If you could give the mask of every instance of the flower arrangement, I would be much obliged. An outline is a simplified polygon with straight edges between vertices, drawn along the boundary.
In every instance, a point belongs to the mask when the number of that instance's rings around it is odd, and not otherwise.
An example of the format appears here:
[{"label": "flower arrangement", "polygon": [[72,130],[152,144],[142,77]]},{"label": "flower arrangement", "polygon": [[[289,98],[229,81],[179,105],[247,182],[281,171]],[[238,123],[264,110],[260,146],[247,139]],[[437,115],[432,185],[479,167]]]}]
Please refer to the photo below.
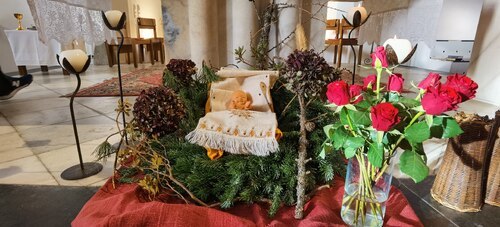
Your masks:
[{"label": "flower arrangement", "polygon": [[[324,144],[323,152],[342,150],[346,158],[355,163],[351,166],[360,179],[350,182],[346,181],[346,191],[343,202],[342,215],[346,223],[357,225],[359,221],[375,223],[368,219],[376,216],[375,221],[379,221],[378,225],[382,224],[385,200],[388,196],[380,196],[379,192],[383,188],[389,188],[390,182],[382,182],[396,152],[402,151],[400,158],[400,170],[416,182],[420,182],[428,176],[428,169],[422,143],[431,137],[440,138],[450,138],[458,135],[463,132],[455,120],[451,117],[443,114],[447,111],[456,110],[459,104],[474,97],[478,85],[467,76],[456,74],[448,76],[446,83],[440,83],[440,74],[432,73],[415,87],[419,90],[415,98],[410,98],[402,95],[404,78],[401,74],[393,73],[393,69],[398,66],[389,66],[384,47],[378,47],[372,55],[372,66],[377,74],[365,77],[363,85],[349,85],[342,81],[336,81],[328,84],[326,94],[331,107],[335,109],[335,114],[339,116],[339,121],[324,127],[327,138]],[[381,87],[381,77],[384,72],[390,76],[385,87]]]}]

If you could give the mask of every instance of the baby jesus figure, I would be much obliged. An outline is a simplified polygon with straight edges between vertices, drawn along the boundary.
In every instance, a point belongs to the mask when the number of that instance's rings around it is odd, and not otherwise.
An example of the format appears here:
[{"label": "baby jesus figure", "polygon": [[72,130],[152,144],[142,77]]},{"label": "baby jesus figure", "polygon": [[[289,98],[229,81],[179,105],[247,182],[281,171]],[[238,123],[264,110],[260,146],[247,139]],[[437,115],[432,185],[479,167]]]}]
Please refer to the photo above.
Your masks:
[{"label": "baby jesus figure", "polygon": [[247,110],[251,109],[251,107],[252,101],[248,99],[247,93],[241,90],[238,90],[234,91],[231,97],[231,100],[229,104],[229,109],[232,110]]}]

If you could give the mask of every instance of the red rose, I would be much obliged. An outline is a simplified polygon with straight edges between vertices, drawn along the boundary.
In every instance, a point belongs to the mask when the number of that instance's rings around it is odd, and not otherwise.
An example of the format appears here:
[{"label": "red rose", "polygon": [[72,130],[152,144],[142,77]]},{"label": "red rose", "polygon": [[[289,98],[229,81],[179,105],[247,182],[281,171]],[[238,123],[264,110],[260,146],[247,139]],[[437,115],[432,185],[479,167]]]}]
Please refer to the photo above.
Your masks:
[{"label": "red rose", "polygon": [[363,86],[355,84],[356,85],[351,85],[349,88],[350,93],[350,97],[353,99],[356,99],[351,102],[352,104],[356,104],[362,101],[363,99],[363,95],[362,97],[361,93],[363,89]]},{"label": "red rose", "polygon": [[381,131],[388,131],[394,126],[400,122],[400,118],[398,115],[398,109],[395,107],[390,103],[381,103],[374,106],[371,109],[371,118],[373,126],[376,130]]},{"label": "red rose", "polygon": [[476,91],[478,87],[478,84],[476,83],[471,79],[465,75],[457,74],[453,74],[455,75],[449,75],[447,78],[447,82],[444,84],[454,89],[461,95],[462,99],[462,101],[465,101],[474,98],[475,96]]},{"label": "red rose", "polygon": [[369,75],[363,79],[363,84],[364,82],[363,89],[364,87],[365,91],[370,83],[372,87],[372,90],[376,90],[377,89],[376,80],[376,75],[374,74],[370,75]]},{"label": "red rose", "polygon": [[401,74],[397,73],[390,75],[389,77],[388,84],[388,88],[387,88],[389,91],[401,93],[403,89],[404,80]]},{"label": "red rose", "polygon": [[350,100],[349,88],[348,87],[347,83],[341,80],[330,83],[330,84],[327,85],[327,92],[326,94],[329,102],[337,105],[340,106],[344,105],[349,104]]},{"label": "red rose", "polygon": [[382,67],[384,67],[384,68],[388,66],[388,63],[385,50],[383,46],[378,46],[380,47],[377,47],[376,51],[371,54],[372,62],[372,66],[375,67],[376,60],[379,59],[381,63]]},{"label": "red rose", "polygon": [[436,87],[440,82],[441,76],[437,73],[431,73],[433,72],[429,73],[427,77],[422,81],[418,84],[418,88],[426,90],[429,87]]},{"label": "red rose", "polygon": [[423,107],[427,114],[434,115],[438,115],[444,112],[457,109],[459,104],[462,100],[460,94],[451,87],[438,85],[437,87],[428,87],[427,91],[423,97],[421,101]]}]

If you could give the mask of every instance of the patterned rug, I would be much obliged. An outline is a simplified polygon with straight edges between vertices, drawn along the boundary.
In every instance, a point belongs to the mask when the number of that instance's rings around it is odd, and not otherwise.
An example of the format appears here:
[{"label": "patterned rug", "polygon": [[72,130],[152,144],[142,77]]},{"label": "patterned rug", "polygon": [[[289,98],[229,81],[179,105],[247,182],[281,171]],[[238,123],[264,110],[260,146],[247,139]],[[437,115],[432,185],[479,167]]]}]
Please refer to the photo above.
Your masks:
[{"label": "patterned rug", "polygon": [[[159,66],[155,66],[136,70],[122,76],[123,92],[124,96],[138,96],[142,91],[152,87],[156,87],[162,84],[162,78],[164,67],[163,65]],[[114,96],[119,96],[119,83],[117,75],[111,79],[106,80],[98,84],[82,89],[77,93],[76,97],[91,97]],[[66,97],[70,97],[72,93],[63,96]]]}]

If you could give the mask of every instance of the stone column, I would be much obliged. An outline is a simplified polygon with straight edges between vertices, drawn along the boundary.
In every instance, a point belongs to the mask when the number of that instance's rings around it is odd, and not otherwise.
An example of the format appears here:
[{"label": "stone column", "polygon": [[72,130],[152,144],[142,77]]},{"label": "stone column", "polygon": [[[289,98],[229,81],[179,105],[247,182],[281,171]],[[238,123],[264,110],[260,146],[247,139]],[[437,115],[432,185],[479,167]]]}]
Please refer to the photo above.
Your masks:
[{"label": "stone column", "polygon": [[218,40],[217,8],[217,4],[211,1],[201,0],[188,0],[189,27],[191,50],[191,59],[196,63],[198,67],[201,67],[202,61],[204,60],[208,63],[210,62],[214,67],[219,67]]},{"label": "stone column", "polygon": [[[325,46],[326,23],[327,17],[327,6],[328,0],[312,0],[311,11],[315,19],[310,19],[310,27],[308,39],[309,47],[311,49],[313,49],[318,52],[323,50]],[[303,14],[303,19],[305,16]],[[309,18],[312,16],[308,16]]]},{"label": "stone column", "polygon": [[[291,7],[282,9],[279,14],[277,34],[276,33],[277,37],[276,41],[280,42],[288,36],[295,31],[296,26],[298,22],[298,11],[299,13],[298,7],[300,7],[300,0],[276,0],[276,3],[279,4],[281,3],[294,5],[296,7]],[[278,56],[285,58],[292,52],[296,49],[295,39],[293,35],[285,41],[278,49]]]},{"label": "stone column", "polygon": [[242,63],[236,64],[236,61],[234,59],[234,49],[243,46],[246,51],[244,58],[252,64],[250,44],[252,42],[252,38],[257,31],[257,17],[255,9],[253,3],[249,1],[243,0],[231,1],[231,10],[232,14],[231,18],[232,24],[232,45],[228,46],[230,47],[228,59],[233,59],[232,63],[237,65],[241,68],[249,68],[248,66]]}]

